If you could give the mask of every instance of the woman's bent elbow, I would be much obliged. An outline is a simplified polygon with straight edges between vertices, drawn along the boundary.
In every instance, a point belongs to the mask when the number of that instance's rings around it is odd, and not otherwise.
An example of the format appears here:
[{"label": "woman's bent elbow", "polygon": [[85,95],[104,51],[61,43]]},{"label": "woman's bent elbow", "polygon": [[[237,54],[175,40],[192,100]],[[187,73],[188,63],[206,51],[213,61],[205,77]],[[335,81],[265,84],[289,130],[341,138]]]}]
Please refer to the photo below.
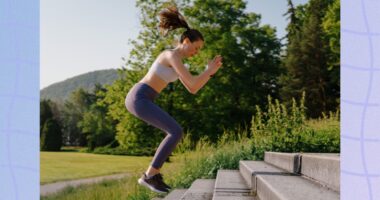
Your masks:
[{"label": "woman's bent elbow", "polygon": [[193,90],[192,88],[189,92],[194,95],[199,91],[194,89]]}]

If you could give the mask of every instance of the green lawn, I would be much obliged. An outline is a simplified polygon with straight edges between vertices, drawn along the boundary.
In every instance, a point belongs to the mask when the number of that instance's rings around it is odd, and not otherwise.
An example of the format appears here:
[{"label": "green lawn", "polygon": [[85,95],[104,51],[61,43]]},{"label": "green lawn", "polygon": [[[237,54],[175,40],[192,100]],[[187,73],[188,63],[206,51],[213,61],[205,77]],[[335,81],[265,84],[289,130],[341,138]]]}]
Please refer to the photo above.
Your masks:
[{"label": "green lawn", "polygon": [[[66,180],[70,180],[107,175],[118,173],[130,173],[136,176],[144,172],[148,167],[153,157],[125,156],[104,155],[87,153],[71,152],[40,152],[40,165],[41,173],[40,184],[44,184],[49,183]],[[169,174],[174,170],[184,165],[183,159],[193,159],[199,156],[199,154],[190,152],[182,155],[175,155],[170,157],[170,163],[166,162],[164,167],[162,169],[162,173]]]},{"label": "green lawn", "polygon": [[[122,160],[119,164],[124,162],[124,171],[131,169],[138,169],[134,171],[128,170],[132,172],[131,176],[118,180],[113,180],[103,181],[100,183],[88,185],[82,185],[75,188],[71,187],[68,187],[62,191],[47,197],[41,197],[40,200],[71,200],[75,199],[86,200],[101,200],[105,199],[116,200],[124,199],[143,200],[148,200],[158,195],[150,191],[145,188],[138,185],[137,182],[141,172],[145,171],[151,161],[151,157],[144,157],[96,155],[92,154],[80,153],[48,152],[41,152],[41,161],[45,160],[46,161],[53,162],[50,160],[59,160],[62,165],[73,167],[85,174],[85,170],[80,170],[86,166],[97,165],[97,161],[101,160],[104,163],[102,167],[98,167],[97,169],[106,167],[109,171],[103,170],[108,175],[112,169],[111,165],[103,160],[108,159],[116,163],[114,158]],[[211,153],[213,151],[197,152],[192,151],[187,153],[179,154],[170,157],[171,162],[166,162],[162,168],[162,172],[170,185],[172,180],[175,179],[179,171],[186,168],[186,161],[196,160]],[[65,171],[71,171],[75,172],[75,170],[62,167],[56,169],[56,174],[52,174],[51,177],[59,177],[57,174]],[[80,161],[74,166],[70,163],[73,158],[81,160],[79,155],[89,161],[84,164]],[[79,173],[74,173],[73,179],[81,178],[79,177],[83,175]],[[52,164],[47,165],[45,162],[45,167],[54,168]],[[41,181],[44,175],[43,170],[41,170]],[[133,198],[138,194],[139,198]],[[41,163],[41,169],[42,169],[43,164]],[[42,159],[42,154],[45,158]],[[92,173],[95,175],[100,175],[98,174]],[[59,180],[58,178],[54,180]]]},{"label": "green lawn", "polygon": [[60,181],[99,176],[120,173],[140,173],[146,170],[150,163],[152,157],[123,156],[103,155],[86,153],[72,152],[40,152],[40,169],[41,173],[40,183],[42,184]]}]

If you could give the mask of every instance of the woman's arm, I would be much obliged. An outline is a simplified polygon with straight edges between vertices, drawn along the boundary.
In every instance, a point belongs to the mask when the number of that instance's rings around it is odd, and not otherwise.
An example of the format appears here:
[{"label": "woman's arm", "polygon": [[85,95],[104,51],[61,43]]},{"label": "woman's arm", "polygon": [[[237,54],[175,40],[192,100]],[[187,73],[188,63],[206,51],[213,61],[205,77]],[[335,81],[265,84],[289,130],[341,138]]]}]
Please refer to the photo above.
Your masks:
[{"label": "woman's arm", "polygon": [[222,64],[221,61],[221,56],[216,56],[213,60],[208,63],[208,66],[206,70],[201,74],[196,76],[192,76],[192,74],[187,70],[183,64],[180,59],[176,58],[175,56],[171,56],[169,60],[169,63],[177,73],[179,76],[179,78],[182,83],[187,89],[190,93],[195,94],[207,83],[210,78],[210,76],[217,72],[217,71]]},{"label": "woman's arm", "polygon": [[180,80],[185,87],[190,93],[195,94],[207,83],[210,78],[210,73],[208,71],[204,71],[203,73],[197,76],[192,76],[194,82],[195,82],[192,86],[188,85],[184,79],[180,76],[179,77]]}]

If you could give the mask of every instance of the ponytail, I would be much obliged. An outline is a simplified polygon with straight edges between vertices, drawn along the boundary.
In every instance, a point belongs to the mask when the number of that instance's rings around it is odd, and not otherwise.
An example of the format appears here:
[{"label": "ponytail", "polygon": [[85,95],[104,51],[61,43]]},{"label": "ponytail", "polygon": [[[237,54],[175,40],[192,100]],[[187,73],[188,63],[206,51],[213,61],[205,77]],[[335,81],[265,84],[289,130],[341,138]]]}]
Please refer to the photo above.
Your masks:
[{"label": "ponytail", "polygon": [[159,25],[160,32],[165,36],[166,36],[168,32],[174,30],[178,28],[185,28],[186,30],[181,36],[180,40],[181,44],[183,42],[185,38],[187,38],[192,42],[197,41],[195,40],[200,40],[204,41],[202,34],[197,30],[193,29],[190,28],[184,17],[178,10],[175,6],[171,6],[171,7],[166,8],[159,13],[160,22]]},{"label": "ponytail", "polygon": [[163,34],[165,36],[167,35],[168,31],[170,31],[174,30],[178,28],[185,28],[188,30],[190,30],[190,28],[183,16],[178,10],[176,7],[172,6],[173,7],[169,7],[160,12],[159,16],[160,18],[160,22],[159,26],[160,30]]}]

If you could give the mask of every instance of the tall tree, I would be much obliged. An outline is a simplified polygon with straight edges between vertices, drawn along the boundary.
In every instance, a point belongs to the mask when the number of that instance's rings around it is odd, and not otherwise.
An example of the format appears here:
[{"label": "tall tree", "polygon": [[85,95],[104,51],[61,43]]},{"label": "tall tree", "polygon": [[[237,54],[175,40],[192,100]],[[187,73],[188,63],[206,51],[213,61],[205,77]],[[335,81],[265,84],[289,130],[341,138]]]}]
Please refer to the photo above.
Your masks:
[{"label": "tall tree", "polygon": [[40,135],[41,137],[42,130],[45,123],[48,119],[52,119],[53,117],[53,113],[51,109],[50,102],[50,100],[43,100],[41,101],[40,102]]},{"label": "tall tree", "polygon": [[97,147],[106,145],[114,141],[115,137],[115,123],[107,114],[108,108],[106,104],[102,103],[102,101],[107,91],[106,89],[101,86],[102,85],[97,84],[94,89],[93,93],[96,99],[90,106],[88,110],[84,112],[83,117],[77,124],[81,131],[85,135],[87,142],[87,144],[90,150],[94,150]]},{"label": "tall tree", "polygon": [[95,102],[95,96],[89,92],[85,91],[85,90],[81,88],[71,93],[71,94],[68,100],[65,101],[62,112],[63,122],[63,141],[65,145],[74,145],[85,146],[87,143],[86,138],[82,131],[78,126],[78,122],[82,120],[85,112],[89,110],[90,106]]},{"label": "tall tree", "polygon": [[324,34],[325,39],[329,44],[327,60],[329,73],[329,84],[331,87],[331,92],[329,95],[336,97],[335,101],[331,98],[332,103],[340,103],[340,44],[340,0],[334,0],[334,2],[330,5],[322,23]]},{"label": "tall tree", "polygon": [[[199,71],[204,70],[205,60],[219,54],[223,55],[223,66],[212,80],[194,97],[184,99],[187,106],[191,108],[187,113],[183,120],[190,127],[194,130],[194,134],[199,137],[206,135],[213,140],[217,139],[225,129],[233,129],[240,126],[244,126],[249,124],[256,105],[265,105],[265,99],[267,95],[278,96],[278,88],[276,79],[279,74],[280,58],[279,60],[281,46],[280,42],[275,35],[275,29],[267,25],[260,26],[260,16],[254,13],[245,12],[246,2],[240,0],[228,1],[205,0],[207,1],[196,0],[191,7],[184,7],[185,16],[187,16],[192,25],[204,34],[205,42],[205,46],[200,55],[188,61],[190,65],[195,67],[195,71]],[[183,111],[183,104],[177,104],[177,111]]]},{"label": "tall tree", "polygon": [[[322,20],[325,15],[327,8],[331,4],[332,0],[310,0],[305,9],[304,19],[299,21],[303,22],[299,29],[292,29],[295,33],[289,34],[288,38],[289,42],[286,56],[284,60],[284,65],[287,71],[287,75],[282,77],[281,82],[283,87],[281,91],[282,97],[285,101],[289,100],[293,97],[301,97],[302,92],[306,91],[306,102],[307,112],[310,117],[318,117],[323,112],[331,111],[336,109],[337,105],[335,101],[337,97],[332,92],[332,87],[329,81],[330,77],[330,73],[328,70],[328,44],[324,38],[322,27]],[[289,24],[288,28],[298,27],[291,24]]]},{"label": "tall tree", "polygon": [[134,48],[126,62],[126,68],[121,72],[122,78],[109,87],[104,102],[109,104],[109,110],[108,114],[118,121],[117,134],[118,141],[125,146],[140,146],[147,145],[153,147],[162,139],[161,131],[155,129],[128,113],[124,104],[125,96],[131,87],[142,78],[158,54],[165,49],[174,47],[175,36],[180,35],[184,30],[179,28],[165,37],[159,36],[157,15],[162,8],[174,3],[184,15],[192,28],[197,29],[202,33],[205,39],[204,49],[195,57],[183,61],[190,66],[191,74],[197,74],[204,70],[208,60],[218,54],[222,55],[224,59],[222,69],[195,95],[190,94],[178,81],[166,88],[155,102],[174,117],[183,127],[186,132],[190,132],[194,140],[205,136],[215,141],[226,129],[231,129],[241,125],[249,125],[256,104],[263,105],[266,101],[266,96],[270,94],[276,96],[278,92],[276,78],[279,74],[280,56],[280,42],[275,36],[275,29],[266,25],[260,27],[260,16],[253,13],[245,13],[246,2],[241,0],[221,1],[214,0],[172,1],[164,3],[153,0],[138,0],[137,5],[142,11],[141,23],[143,27],[137,39],[131,42]]},{"label": "tall tree", "polygon": [[61,149],[62,143],[62,134],[61,129],[58,123],[53,119],[48,119],[44,124],[41,135],[40,141],[41,151],[58,151]]},{"label": "tall tree", "polygon": [[51,107],[55,105],[52,101],[48,100],[42,100],[40,103],[40,150],[45,151],[59,151],[62,145],[62,136],[61,127],[59,123],[54,115]]}]

